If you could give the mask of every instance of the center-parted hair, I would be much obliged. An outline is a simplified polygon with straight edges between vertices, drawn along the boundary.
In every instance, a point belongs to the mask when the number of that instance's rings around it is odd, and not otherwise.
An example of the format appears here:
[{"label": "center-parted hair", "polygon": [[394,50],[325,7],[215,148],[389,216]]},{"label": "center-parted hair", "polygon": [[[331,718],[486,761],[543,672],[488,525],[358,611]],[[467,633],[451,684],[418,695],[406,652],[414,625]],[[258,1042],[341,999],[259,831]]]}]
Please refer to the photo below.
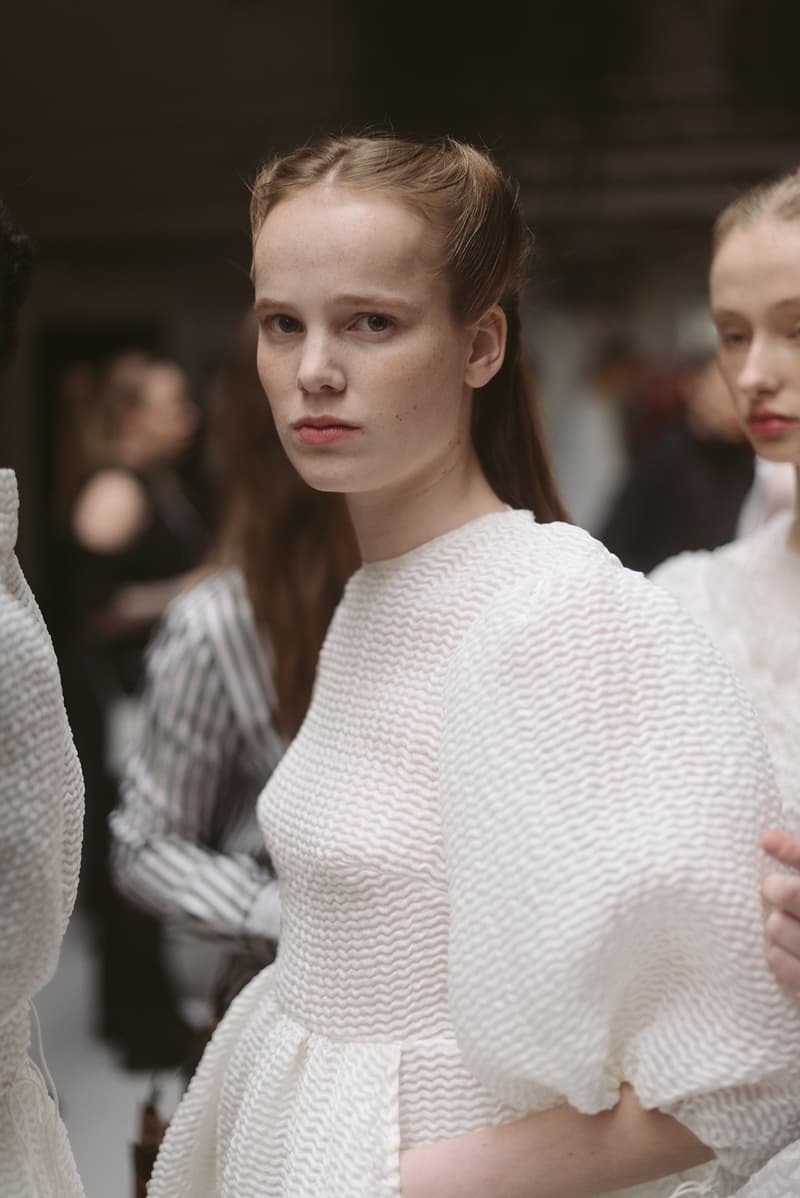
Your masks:
[{"label": "center-parted hair", "polygon": [[353,190],[377,192],[412,208],[428,220],[441,238],[443,270],[448,277],[454,315],[465,322],[477,321],[494,304],[501,305],[509,325],[505,361],[497,375],[474,396],[471,434],[483,471],[496,494],[512,507],[531,509],[541,521],[568,518],[558,495],[544,443],[538,413],[523,362],[519,302],[533,241],[522,216],[517,187],[484,152],[450,138],[431,143],[419,143],[383,135],[330,137],[274,159],[259,171],[252,190],[251,223],[254,244],[270,211],[282,201],[308,187],[323,183]]}]

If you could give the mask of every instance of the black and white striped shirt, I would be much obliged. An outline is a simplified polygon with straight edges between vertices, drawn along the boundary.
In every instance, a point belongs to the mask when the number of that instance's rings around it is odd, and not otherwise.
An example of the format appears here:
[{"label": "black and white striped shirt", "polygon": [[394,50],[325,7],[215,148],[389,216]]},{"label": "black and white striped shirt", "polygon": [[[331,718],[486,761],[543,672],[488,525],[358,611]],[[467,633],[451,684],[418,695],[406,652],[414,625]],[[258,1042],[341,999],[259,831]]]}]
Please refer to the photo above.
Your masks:
[{"label": "black and white striped shirt", "polygon": [[278,889],[255,817],[256,799],[286,747],[273,716],[276,700],[267,648],[257,629],[242,574],[233,568],[209,577],[170,605],[148,652],[144,693],[144,726],[139,745],[129,761],[122,786],[120,807],[111,816],[113,868],[119,889],[136,902],[203,935],[251,947],[277,937],[279,922]]}]

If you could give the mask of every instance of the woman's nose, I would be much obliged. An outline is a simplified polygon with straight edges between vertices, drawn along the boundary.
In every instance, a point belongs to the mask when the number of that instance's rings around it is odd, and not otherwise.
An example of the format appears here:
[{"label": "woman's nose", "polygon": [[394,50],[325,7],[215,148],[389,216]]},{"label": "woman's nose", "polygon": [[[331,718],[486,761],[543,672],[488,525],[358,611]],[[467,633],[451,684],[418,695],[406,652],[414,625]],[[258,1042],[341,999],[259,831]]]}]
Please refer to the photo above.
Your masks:
[{"label": "woman's nose", "polygon": [[338,392],[343,389],[345,382],[344,372],[336,357],[335,348],[329,338],[317,337],[307,337],[304,342],[297,377],[297,386],[303,391],[310,394],[328,391]]},{"label": "woman's nose", "polygon": [[749,396],[774,392],[779,385],[779,377],[777,373],[774,355],[769,345],[762,339],[754,338],[750,344],[738,378],[739,387]]}]

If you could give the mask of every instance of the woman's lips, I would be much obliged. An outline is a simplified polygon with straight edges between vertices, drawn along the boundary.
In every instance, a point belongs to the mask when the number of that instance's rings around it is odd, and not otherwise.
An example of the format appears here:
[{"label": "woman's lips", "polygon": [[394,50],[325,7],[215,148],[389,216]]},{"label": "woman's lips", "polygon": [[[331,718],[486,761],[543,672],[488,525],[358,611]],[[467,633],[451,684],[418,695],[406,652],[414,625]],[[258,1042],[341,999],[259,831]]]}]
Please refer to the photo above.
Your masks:
[{"label": "woman's lips", "polygon": [[757,436],[767,439],[779,438],[797,426],[798,420],[775,413],[764,411],[752,413],[748,418],[748,425]]},{"label": "woman's lips", "polygon": [[347,423],[338,421],[333,418],[306,418],[296,422],[292,426],[299,440],[305,445],[316,446],[332,444],[352,436],[360,431],[358,427]]}]

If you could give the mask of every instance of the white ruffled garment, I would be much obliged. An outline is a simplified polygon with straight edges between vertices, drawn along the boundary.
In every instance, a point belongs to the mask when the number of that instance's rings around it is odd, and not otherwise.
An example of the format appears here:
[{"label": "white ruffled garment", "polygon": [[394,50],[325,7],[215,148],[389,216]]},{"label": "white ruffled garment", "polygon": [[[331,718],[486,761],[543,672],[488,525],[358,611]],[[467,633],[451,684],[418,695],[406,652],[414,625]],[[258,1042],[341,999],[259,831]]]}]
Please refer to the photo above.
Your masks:
[{"label": "white ruffled garment", "polygon": [[[642,1104],[671,1113],[716,1151],[718,1166],[697,1173],[708,1194],[727,1195],[800,1132],[800,1011],[764,965],[759,882],[765,868],[759,833],[781,816],[767,751],[747,698],[716,650],[672,598],[620,565],[585,533],[565,525],[537,525],[527,512],[504,512],[481,518],[400,557],[364,566],[352,579],[328,632],[309,716],[260,799],[260,819],[281,883],[283,921],[278,959],[241,994],[217,1031],[167,1133],[149,1190],[155,1198],[399,1198],[399,1151],[565,1103],[590,1114],[614,1107],[622,1081],[632,1083]],[[671,1194],[683,1180],[676,1176],[628,1192],[653,1197]]]},{"label": "white ruffled garment", "polygon": [[[783,803],[783,826],[796,834],[800,833],[800,555],[788,545],[794,512],[785,511],[773,516],[769,522],[746,537],[712,552],[683,553],[665,562],[652,573],[652,579],[678,597],[688,611],[703,625],[732,665],[750,693],[770,749]],[[741,1198],[791,1198],[800,1194],[800,1141],[778,1155],[741,1190]]]},{"label": "white ruffled garment", "polygon": [[18,503],[16,480],[11,470],[0,469],[0,794],[0,1193],[3,1198],[84,1198],[64,1126],[38,1070],[28,1056],[31,999],[55,973],[60,947],[77,890],[83,817],[83,788],[81,774],[64,708],[57,664],[44,622],[15,557]]}]

